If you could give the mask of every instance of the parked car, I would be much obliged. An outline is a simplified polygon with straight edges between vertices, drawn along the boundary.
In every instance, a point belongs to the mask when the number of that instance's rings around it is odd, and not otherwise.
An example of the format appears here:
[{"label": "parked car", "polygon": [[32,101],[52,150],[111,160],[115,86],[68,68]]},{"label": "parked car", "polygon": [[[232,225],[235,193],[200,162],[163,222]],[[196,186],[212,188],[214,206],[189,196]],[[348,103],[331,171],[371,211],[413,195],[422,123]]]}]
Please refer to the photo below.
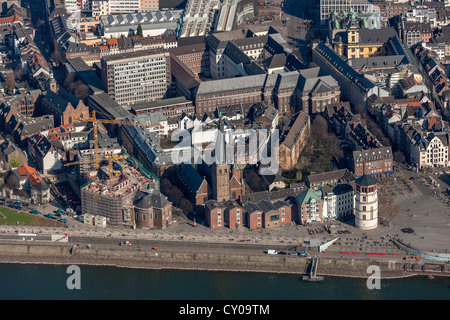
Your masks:
[{"label": "parked car", "polygon": [[405,233],[410,233],[408,234],[413,233],[414,233],[414,230],[411,228],[402,228],[401,231]]}]

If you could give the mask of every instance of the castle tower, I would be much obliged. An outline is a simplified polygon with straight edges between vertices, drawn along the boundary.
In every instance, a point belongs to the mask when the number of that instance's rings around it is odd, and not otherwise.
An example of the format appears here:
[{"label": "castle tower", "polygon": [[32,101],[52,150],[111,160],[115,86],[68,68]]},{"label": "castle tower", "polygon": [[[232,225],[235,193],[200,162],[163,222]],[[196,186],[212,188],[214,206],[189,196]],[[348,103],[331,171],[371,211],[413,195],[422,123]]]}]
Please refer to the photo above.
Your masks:
[{"label": "castle tower", "polygon": [[230,165],[226,161],[226,151],[224,131],[224,127],[222,119],[220,117],[219,122],[219,127],[218,134],[216,138],[215,153],[215,160],[213,164],[211,169],[212,173],[212,182],[213,198],[219,202],[226,201],[230,199]]},{"label": "castle tower", "polygon": [[377,179],[371,176],[365,175],[355,180],[356,186],[355,211],[355,227],[366,230],[376,229],[378,225],[378,207],[377,184]]}]

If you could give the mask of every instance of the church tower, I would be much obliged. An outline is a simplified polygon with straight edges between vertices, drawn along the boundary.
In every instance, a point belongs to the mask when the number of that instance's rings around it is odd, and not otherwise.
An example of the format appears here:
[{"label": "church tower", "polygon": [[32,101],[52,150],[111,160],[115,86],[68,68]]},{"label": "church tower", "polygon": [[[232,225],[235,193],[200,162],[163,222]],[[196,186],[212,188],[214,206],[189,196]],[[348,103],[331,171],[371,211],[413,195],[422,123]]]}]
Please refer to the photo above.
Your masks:
[{"label": "church tower", "polygon": [[56,79],[54,77],[52,71],[49,76],[49,80],[48,78],[49,84],[49,89],[55,93],[59,92],[58,91]]},{"label": "church tower", "polygon": [[353,13],[351,20],[350,25],[347,31],[347,58],[359,58],[359,27],[355,16]]},{"label": "church tower", "polygon": [[218,133],[216,138],[215,151],[215,160],[211,167],[212,175],[212,184],[213,198],[219,202],[230,200],[230,165],[226,161],[226,149],[224,131],[224,125],[221,117],[219,120],[219,128]]}]

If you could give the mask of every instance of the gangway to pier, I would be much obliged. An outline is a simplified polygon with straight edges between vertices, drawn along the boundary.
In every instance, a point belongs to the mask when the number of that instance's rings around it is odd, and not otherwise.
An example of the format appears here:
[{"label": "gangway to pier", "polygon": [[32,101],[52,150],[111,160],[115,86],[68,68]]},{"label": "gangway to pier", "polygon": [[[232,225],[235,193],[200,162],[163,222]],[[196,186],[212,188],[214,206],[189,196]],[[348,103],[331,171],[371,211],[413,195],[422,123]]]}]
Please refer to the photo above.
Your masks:
[{"label": "gangway to pier", "polygon": [[310,266],[310,267],[308,275],[303,276],[302,280],[305,281],[322,281],[323,279],[323,277],[319,276],[317,276],[317,271],[318,261],[319,261],[318,257],[314,257],[311,259]]}]

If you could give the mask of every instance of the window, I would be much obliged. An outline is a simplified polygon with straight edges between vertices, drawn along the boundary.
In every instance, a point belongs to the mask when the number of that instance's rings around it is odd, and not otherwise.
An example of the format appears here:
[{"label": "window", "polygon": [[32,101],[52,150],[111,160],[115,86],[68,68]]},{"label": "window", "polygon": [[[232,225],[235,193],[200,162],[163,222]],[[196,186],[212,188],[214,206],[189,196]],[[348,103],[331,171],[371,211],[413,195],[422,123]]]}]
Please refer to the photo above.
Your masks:
[{"label": "window", "polygon": [[278,215],[273,215],[271,216],[270,217],[270,221],[276,221],[280,219],[280,216]]}]

